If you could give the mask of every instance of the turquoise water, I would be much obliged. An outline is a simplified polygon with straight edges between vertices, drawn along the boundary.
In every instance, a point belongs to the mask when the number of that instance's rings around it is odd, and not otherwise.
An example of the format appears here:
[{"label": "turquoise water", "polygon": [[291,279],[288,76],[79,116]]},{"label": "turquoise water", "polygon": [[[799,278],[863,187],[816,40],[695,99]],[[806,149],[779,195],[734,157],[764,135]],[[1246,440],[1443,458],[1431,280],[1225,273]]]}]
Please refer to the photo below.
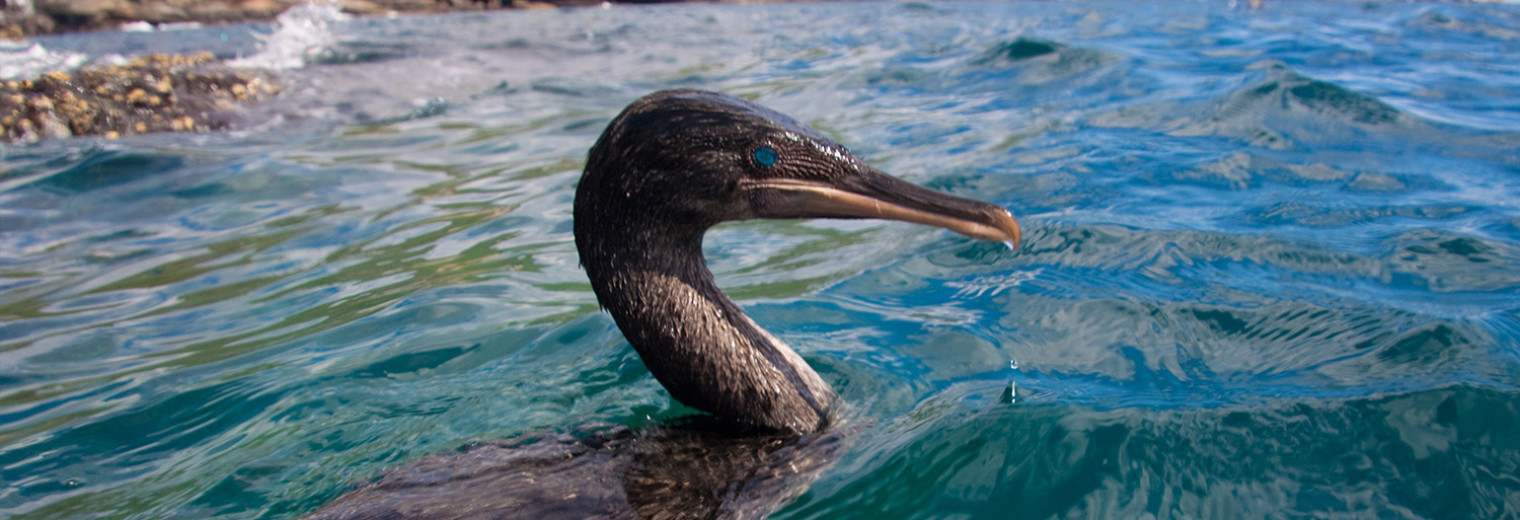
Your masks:
[{"label": "turquoise water", "polygon": [[318,14],[271,37],[268,25],[40,38],[50,52],[83,54],[210,49],[225,57],[292,58],[280,99],[243,114],[243,129],[229,134],[88,138],[5,146],[0,176],[0,515],[16,518],[294,518],[380,471],[469,443],[600,422],[639,427],[688,413],[660,389],[590,294],[570,237],[572,191],[591,141],[625,103],[657,88],[700,87],[746,96],[821,129],[881,169],[940,190],[1009,206],[1026,228],[1017,252],[929,228],[881,222],[748,222],[709,233],[705,249],[719,281],[759,323],[799,350],[845,397],[861,430],[839,460],[777,518],[1491,518],[1520,515],[1520,114],[1520,13],[1515,6],[1271,3],[1257,11],[1215,3],[852,3],[745,6],[688,5],[364,19]]}]

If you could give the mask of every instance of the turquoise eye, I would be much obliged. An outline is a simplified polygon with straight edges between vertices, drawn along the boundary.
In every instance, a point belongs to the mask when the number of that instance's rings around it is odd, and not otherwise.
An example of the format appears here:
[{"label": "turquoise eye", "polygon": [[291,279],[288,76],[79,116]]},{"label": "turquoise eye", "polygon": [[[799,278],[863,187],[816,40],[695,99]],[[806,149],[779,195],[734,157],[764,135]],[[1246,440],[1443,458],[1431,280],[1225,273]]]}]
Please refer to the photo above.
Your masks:
[{"label": "turquoise eye", "polygon": [[774,148],[767,146],[761,146],[754,151],[753,155],[756,162],[764,167],[768,167],[774,164],[778,159],[778,155]]}]

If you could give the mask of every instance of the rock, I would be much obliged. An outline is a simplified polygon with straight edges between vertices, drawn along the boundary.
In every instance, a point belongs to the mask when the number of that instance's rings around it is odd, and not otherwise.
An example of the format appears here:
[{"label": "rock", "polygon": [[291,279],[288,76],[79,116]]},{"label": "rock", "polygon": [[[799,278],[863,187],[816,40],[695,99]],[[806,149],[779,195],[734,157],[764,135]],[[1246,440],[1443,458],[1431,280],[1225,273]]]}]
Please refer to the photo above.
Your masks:
[{"label": "rock", "polygon": [[276,0],[245,0],[238,5],[237,9],[241,11],[244,17],[248,19],[260,20],[265,19],[273,19],[282,12],[299,2],[288,2]]},{"label": "rock", "polygon": [[[124,24],[139,21],[157,24],[183,22],[222,23],[272,20],[283,11],[307,0],[38,0],[34,10],[32,0],[0,0],[0,38],[16,38],[27,35],[86,30],[116,29]],[[583,7],[601,5],[605,0],[330,0],[339,2],[345,12],[362,15],[381,15],[395,12],[420,13],[505,8]],[[685,0],[612,0],[616,3],[648,3]],[[720,2],[744,3],[774,0],[713,0]]]},{"label": "rock", "polygon": [[220,130],[230,126],[232,113],[238,105],[267,97],[279,91],[272,78],[262,72],[233,69],[215,60],[209,52],[196,55],[152,55],[138,58],[122,66],[91,67],[72,72],[52,72],[33,79],[0,82],[0,141],[31,142],[39,139],[85,135],[103,135],[111,139],[125,135],[164,131],[193,132]]},{"label": "rock", "polygon": [[344,13],[359,15],[381,15],[394,11],[368,0],[343,0],[340,4]]},{"label": "rock", "polygon": [[232,6],[225,2],[212,0],[191,4],[189,11],[191,19],[204,23],[224,23],[242,20],[243,11]]},{"label": "rock", "polygon": [[138,9],[138,13],[141,21],[152,23],[158,23],[184,21],[192,19],[188,11],[182,7],[169,2],[149,2],[141,5]]},{"label": "rock", "polygon": [[37,11],[44,14],[61,23],[97,26],[108,20],[116,19],[120,20],[136,18],[136,9],[126,0],[42,0],[36,6]]}]

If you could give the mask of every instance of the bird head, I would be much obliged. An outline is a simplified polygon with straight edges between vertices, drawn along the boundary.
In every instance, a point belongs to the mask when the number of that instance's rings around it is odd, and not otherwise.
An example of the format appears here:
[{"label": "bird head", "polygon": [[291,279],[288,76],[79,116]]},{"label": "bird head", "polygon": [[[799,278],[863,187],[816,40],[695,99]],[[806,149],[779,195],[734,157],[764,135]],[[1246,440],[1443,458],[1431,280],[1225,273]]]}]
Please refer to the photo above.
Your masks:
[{"label": "bird head", "polygon": [[614,221],[644,224],[653,219],[675,229],[687,229],[698,234],[717,223],[750,219],[861,218],[896,220],[944,228],[973,238],[1004,242],[1016,247],[1022,233],[1014,217],[1003,207],[932,191],[880,172],[820,133],[784,115],[736,97],[705,91],[677,90],[656,93],[634,102],[610,124],[592,150],[575,201],[577,222],[586,213],[599,213]]}]

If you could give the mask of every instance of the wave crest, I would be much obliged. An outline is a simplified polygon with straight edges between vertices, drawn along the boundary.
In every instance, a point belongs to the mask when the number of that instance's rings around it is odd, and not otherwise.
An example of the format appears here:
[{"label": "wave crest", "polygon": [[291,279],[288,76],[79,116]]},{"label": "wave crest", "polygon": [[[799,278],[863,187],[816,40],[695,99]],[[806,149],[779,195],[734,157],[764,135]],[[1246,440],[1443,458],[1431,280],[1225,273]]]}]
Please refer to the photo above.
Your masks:
[{"label": "wave crest", "polygon": [[279,70],[297,69],[322,59],[324,52],[337,41],[332,24],[348,19],[336,2],[313,2],[293,6],[278,16],[275,31],[269,35],[260,37],[263,49],[254,55],[229,62],[233,67],[256,68]]}]

